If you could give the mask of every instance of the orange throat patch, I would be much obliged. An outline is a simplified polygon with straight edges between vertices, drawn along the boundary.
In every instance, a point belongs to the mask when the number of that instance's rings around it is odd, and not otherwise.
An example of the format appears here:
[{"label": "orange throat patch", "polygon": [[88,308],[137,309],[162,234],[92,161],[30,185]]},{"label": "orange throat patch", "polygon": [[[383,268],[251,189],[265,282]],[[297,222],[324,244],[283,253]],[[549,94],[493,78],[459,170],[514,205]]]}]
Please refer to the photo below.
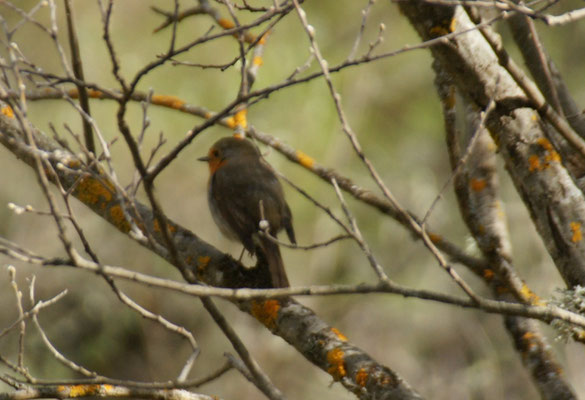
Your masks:
[{"label": "orange throat patch", "polygon": [[210,173],[213,174],[222,166],[225,164],[226,160],[218,157],[213,157],[215,158],[211,158],[208,162]]}]

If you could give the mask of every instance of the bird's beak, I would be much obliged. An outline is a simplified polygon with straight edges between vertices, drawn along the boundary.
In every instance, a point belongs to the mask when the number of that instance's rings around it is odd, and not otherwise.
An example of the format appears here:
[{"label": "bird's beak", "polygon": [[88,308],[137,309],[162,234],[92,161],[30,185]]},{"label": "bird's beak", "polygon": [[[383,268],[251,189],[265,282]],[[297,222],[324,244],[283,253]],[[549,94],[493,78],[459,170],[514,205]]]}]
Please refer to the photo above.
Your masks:
[{"label": "bird's beak", "polygon": [[205,156],[197,158],[198,161],[208,162],[210,161],[210,157],[208,156]]}]

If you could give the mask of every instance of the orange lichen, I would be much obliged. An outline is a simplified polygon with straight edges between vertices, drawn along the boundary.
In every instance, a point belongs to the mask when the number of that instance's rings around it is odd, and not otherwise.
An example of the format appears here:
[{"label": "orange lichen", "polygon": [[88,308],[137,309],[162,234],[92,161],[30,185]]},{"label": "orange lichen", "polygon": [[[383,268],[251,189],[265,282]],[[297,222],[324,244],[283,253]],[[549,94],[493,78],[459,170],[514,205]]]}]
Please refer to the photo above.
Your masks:
[{"label": "orange lichen", "polygon": [[544,159],[547,163],[557,162],[561,162],[561,158],[559,154],[554,148],[552,144],[548,139],[544,138],[539,138],[541,139],[538,139],[537,143],[543,147],[546,151]]},{"label": "orange lichen", "polygon": [[[109,185],[105,186],[101,181],[89,176],[82,179],[77,186],[74,194],[80,201],[89,206],[96,205],[101,201],[110,202],[112,199],[113,186]],[[103,204],[102,208],[106,206]]]},{"label": "orange lichen", "polygon": [[62,385],[58,386],[57,390],[67,395],[65,396],[71,398],[82,397],[86,397],[98,394],[102,388],[106,391],[112,390],[113,386],[111,385],[87,384],[82,384],[78,385]]},{"label": "orange lichen", "polygon": [[431,241],[432,242],[436,244],[437,243],[441,241],[442,241],[442,236],[434,233],[430,233],[429,231],[428,236]]},{"label": "orange lichen", "polygon": [[449,26],[449,30],[450,32],[454,32],[456,30],[457,20],[456,18],[452,18],[451,22]]},{"label": "orange lichen", "polygon": [[338,348],[334,348],[327,353],[327,361],[331,367],[328,368],[328,372],[336,381],[346,376],[346,371],[344,357],[344,351]]},{"label": "orange lichen", "polygon": [[197,259],[197,270],[200,271],[204,270],[208,265],[211,259],[211,257],[209,256],[199,256]]},{"label": "orange lichen", "polygon": [[430,34],[436,36],[436,37],[446,35],[455,31],[457,22],[455,18],[453,18],[449,21],[447,20],[441,21],[441,25],[439,25],[435,26],[430,29]]},{"label": "orange lichen", "polygon": [[526,332],[522,337],[523,340],[525,341],[529,341],[535,338],[535,334],[534,333],[529,331],[530,332]]},{"label": "orange lichen", "polygon": [[472,190],[476,192],[480,192],[486,188],[487,184],[486,180],[482,178],[474,178],[470,179],[470,186]]},{"label": "orange lichen", "polygon": [[394,383],[394,382],[391,375],[387,374],[383,374],[377,378],[378,383],[382,386],[386,386],[393,385]]},{"label": "orange lichen", "polygon": [[275,299],[270,299],[268,300],[253,301],[252,304],[251,312],[254,317],[263,324],[270,329],[276,328],[276,322],[281,305],[279,301]]},{"label": "orange lichen", "polygon": [[553,147],[549,140],[543,137],[542,137],[537,140],[537,143],[543,147],[546,151],[550,151],[555,149]]},{"label": "orange lichen", "polygon": [[295,153],[299,163],[304,167],[310,169],[313,167],[315,160],[309,156],[305,153],[299,150]]},{"label": "orange lichen", "polygon": [[81,166],[81,162],[79,160],[75,159],[72,159],[68,161],[67,166],[72,169],[75,169],[80,167]]},{"label": "orange lichen", "polygon": [[[106,98],[106,96],[104,92],[92,89],[87,89],[86,91],[87,95],[91,98],[95,98],[99,99]],[[70,97],[74,98],[78,98],[79,97],[79,93],[77,89],[75,88],[67,91],[67,93]],[[47,93],[51,93],[50,88],[48,91],[47,89]]]},{"label": "orange lichen", "polygon": [[263,65],[263,60],[261,56],[255,56],[252,61],[252,64],[256,66],[260,66]]},{"label": "orange lichen", "polygon": [[541,146],[544,150],[544,154],[541,160],[537,155],[531,155],[528,160],[530,172],[541,171],[549,167],[553,163],[557,163],[561,162],[561,158],[558,152],[554,148],[552,144],[548,139],[544,138],[537,139],[537,144]]},{"label": "orange lichen", "polygon": [[153,104],[160,105],[174,109],[181,109],[185,105],[185,101],[175,96],[165,95],[152,95],[151,101]]},{"label": "orange lichen", "polygon": [[[197,259],[196,271],[199,278],[203,279],[203,275],[211,259],[211,257],[207,256],[198,256]],[[191,255],[187,258],[189,259],[187,264],[191,266],[192,260]]]},{"label": "orange lichen", "polygon": [[[153,222],[153,228],[154,232],[159,233],[161,233],[162,232],[161,227],[161,225],[157,218]],[[172,224],[167,222],[167,228],[170,233],[174,233],[176,230],[177,229],[175,225]]]},{"label": "orange lichen", "polygon": [[106,96],[107,95],[103,92],[96,90],[92,89],[88,89],[87,92],[89,97],[94,98],[105,98]]},{"label": "orange lichen", "polygon": [[267,39],[270,34],[270,31],[268,31],[258,40],[258,44],[261,45],[265,45]]},{"label": "orange lichen", "polygon": [[484,269],[483,272],[483,276],[486,280],[490,281],[489,280],[493,279],[494,275],[494,271],[490,269]]},{"label": "orange lichen", "polygon": [[535,155],[531,155],[528,159],[529,167],[529,171],[532,172],[543,169],[541,167],[540,159]]},{"label": "orange lichen", "polygon": [[6,105],[6,106],[0,108],[0,112],[5,116],[9,118],[14,118],[14,112],[12,108],[10,106]]},{"label": "orange lichen", "polygon": [[230,29],[235,27],[234,23],[231,21],[224,18],[219,18],[217,21],[220,26],[225,29]]},{"label": "orange lichen", "polygon": [[115,204],[117,205],[112,206],[109,211],[110,215],[110,220],[120,231],[125,232],[130,232],[130,225],[126,219],[122,208],[119,204]]},{"label": "orange lichen", "polygon": [[445,27],[439,26],[435,26],[430,29],[430,34],[436,37],[445,35],[449,33],[450,33]]},{"label": "orange lichen", "polygon": [[571,221],[570,226],[572,233],[572,237],[571,239],[573,243],[576,243],[582,240],[582,234],[581,223],[579,222],[572,222]]},{"label": "orange lichen", "polygon": [[340,332],[337,328],[332,327],[331,330],[337,337],[339,340],[344,341],[344,342],[348,340],[346,336]]},{"label": "orange lichen", "polygon": [[230,128],[232,128],[232,129],[236,127],[236,123],[234,117],[227,117],[225,120],[226,125]]},{"label": "orange lichen", "polygon": [[234,121],[236,126],[242,127],[244,129],[248,128],[247,127],[247,109],[243,109],[239,111],[234,115]]},{"label": "orange lichen", "polygon": [[524,300],[528,301],[530,304],[535,305],[544,305],[543,301],[541,300],[539,296],[534,293],[526,284],[523,284],[520,290],[520,294]]},{"label": "orange lichen", "polygon": [[368,374],[365,368],[360,368],[356,374],[355,380],[358,385],[362,387],[365,387],[367,382],[368,376]]}]

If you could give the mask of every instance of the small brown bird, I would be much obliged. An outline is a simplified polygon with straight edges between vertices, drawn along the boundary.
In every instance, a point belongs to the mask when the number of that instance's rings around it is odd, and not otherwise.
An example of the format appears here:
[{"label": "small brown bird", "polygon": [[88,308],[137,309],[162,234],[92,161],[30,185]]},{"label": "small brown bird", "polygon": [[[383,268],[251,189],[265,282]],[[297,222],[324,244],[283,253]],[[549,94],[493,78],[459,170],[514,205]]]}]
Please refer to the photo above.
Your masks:
[{"label": "small brown bird", "polygon": [[208,185],[208,203],[214,220],[224,235],[232,239],[239,240],[250,253],[265,261],[268,266],[273,287],[289,287],[289,282],[284,267],[278,244],[258,234],[261,229],[259,222],[263,219],[268,222],[268,231],[274,238],[284,227],[291,242],[296,243],[290,208],[286,202],[281,185],[272,169],[262,157],[256,146],[247,139],[235,137],[228,137],[218,140],[210,149],[207,156],[197,159],[208,162],[210,173]]}]

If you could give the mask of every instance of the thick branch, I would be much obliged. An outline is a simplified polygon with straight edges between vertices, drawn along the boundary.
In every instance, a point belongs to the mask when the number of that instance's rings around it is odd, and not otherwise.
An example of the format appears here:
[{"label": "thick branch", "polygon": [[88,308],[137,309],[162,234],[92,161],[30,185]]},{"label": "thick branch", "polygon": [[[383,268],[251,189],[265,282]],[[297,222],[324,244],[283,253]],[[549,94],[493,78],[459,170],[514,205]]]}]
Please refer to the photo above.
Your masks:
[{"label": "thick branch", "polygon": [[[493,136],[515,185],[529,211],[534,223],[561,275],[569,286],[585,285],[585,243],[582,232],[585,221],[585,198],[561,162],[560,156],[546,135],[536,109],[519,86],[499,63],[499,59],[478,30],[455,36],[445,43],[431,48],[432,54],[453,77],[462,94],[480,109],[485,109],[492,99],[496,102],[496,108],[488,117],[486,125]],[[432,6],[423,1],[399,2],[401,9],[424,40],[454,31],[466,31],[474,26],[462,7]]]}]

